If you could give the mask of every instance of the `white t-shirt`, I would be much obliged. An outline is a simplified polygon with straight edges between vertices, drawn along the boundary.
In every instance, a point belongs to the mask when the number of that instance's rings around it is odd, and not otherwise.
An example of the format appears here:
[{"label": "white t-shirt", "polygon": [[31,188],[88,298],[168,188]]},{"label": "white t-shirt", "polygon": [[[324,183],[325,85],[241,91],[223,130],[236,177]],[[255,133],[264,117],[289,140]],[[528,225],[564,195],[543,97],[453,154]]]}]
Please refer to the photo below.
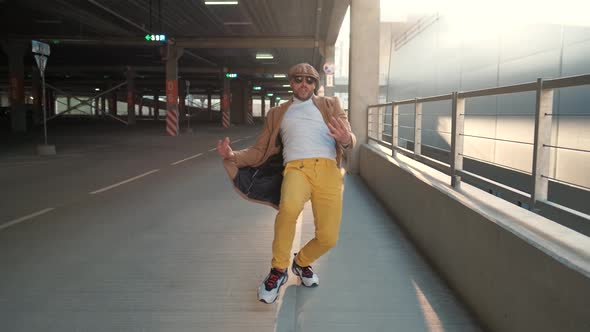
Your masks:
[{"label": "white t-shirt", "polygon": [[324,158],[336,160],[336,153],[335,140],[327,134],[330,132],[324,121],[320,110],[316,107],[311,98],[305,101],[301,101],[295,98],[293,102],[287,110],[281,123],[280,132],[283,144],[283,155],[284,163],[294,160],[310,158]]}]

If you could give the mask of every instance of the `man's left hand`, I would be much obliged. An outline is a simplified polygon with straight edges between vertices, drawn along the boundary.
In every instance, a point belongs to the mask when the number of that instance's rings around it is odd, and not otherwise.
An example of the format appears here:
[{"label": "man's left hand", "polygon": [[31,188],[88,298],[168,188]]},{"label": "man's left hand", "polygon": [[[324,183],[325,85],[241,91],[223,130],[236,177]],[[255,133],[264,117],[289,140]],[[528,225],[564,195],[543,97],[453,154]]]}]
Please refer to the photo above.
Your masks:
[{"label": "man's left hand", "polygon": [[328,125],[330,132],[328,135],[334,138],[339,144],[344,145],[348,145],[352,143],[351,135],[342,119],[338,118],[332,116]]}]

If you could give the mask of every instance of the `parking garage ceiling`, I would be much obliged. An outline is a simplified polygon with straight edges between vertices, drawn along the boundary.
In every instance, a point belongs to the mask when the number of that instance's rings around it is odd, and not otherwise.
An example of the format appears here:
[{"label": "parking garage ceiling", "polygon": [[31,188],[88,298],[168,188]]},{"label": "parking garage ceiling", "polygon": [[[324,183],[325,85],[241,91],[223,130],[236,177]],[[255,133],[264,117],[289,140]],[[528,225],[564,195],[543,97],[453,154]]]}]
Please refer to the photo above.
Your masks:
[{"label": "parking garage ceiling", "polygon": [[[77,86],[103,84],[110,80],[123,80],[126,66],[133,66],[137,71],[139,80],[138,85],[147,88],[163,88],[164,68],[162,42],[145,41],[146,34],[164,34],[185,50],[179,61],[179,77],[191,80],[191,86],[211,90],[219,89],[221,85],[220,77],[224,67],[243,78],[273,84],[272,74],[285,72],[290,65],[301,62],[311,62],[318,68],[323,64],[323,46],[334,44],[350,0],[239,0],[237,5],[207,5],[204,0],[56,0],[52,1],[32,0],[0,0],[0,40],[41,40],[52,45],[46,75],[47,79],[57,83]],[[0,66],[7,77],[8,59],[3,53],[0,58]],[[256,53],[272,54],[272,59],[256,59]],[[25,59],[25,68],[34,61],[29,54]],[[275,82],[278,87],[287,82]]]}]

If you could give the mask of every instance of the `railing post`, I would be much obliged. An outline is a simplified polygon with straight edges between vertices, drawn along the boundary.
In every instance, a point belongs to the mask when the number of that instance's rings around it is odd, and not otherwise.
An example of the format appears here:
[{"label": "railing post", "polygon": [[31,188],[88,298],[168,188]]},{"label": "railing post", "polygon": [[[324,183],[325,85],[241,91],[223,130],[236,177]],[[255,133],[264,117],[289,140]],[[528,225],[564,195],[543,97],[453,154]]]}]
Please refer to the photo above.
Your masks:
[{"label": "railing post", "polygon": [[533,211],[540,211],[536,202],[547,200],[548,190],[548,180],[550,160],[549,148],[545,145],[550,145],[551,135],[552,115],[547,115],[552,113],[554,89],[543,89],[543,78],[539,78],[537,81],[535,131],[533,154],[532,177],[533,182],[531,204]]},{"label": "railing post", "polygon": [[[367,131],[366,140],[367,144],[370,143],[370,131],[371,127],[370,116],[370,111],[371,107],[369,106],[367,106]],[[349,119],[350,121],[350,116]]]},{"label": "railing post", "polygon": [[417,98],[415,104],[415,131],[414,148],[414,152],[416,156],[421,155],[421,138],[422,116],[422,103],[419,103]]},{"label": "railing post", "polygon": [[398,125],[399,121],[399,106],[394,102],[392,102],[392,156],[395,157],[396,153],[397,150],[394,148],[398,146],[398,141],[399,129]]},{"label": "railing post", "polygon": [[377,126],[378,130],[378,134],[377,138],[381,141],[383,141],[384,125],[385,119],[385,115],[384,108],[382,107],[378,107],[377,110],[377,122],[378,120]]},{"label": "railing post", "polygon": [[458,92],[452,92],[452,114],[451,159],[450,161],[451,165],[451,186],[458,189],[460,186],[461,178],[457,173],[463,169],[463,158],[464,138],[463,134],[464,130],[465,110],[465,99],[458,96]]}]

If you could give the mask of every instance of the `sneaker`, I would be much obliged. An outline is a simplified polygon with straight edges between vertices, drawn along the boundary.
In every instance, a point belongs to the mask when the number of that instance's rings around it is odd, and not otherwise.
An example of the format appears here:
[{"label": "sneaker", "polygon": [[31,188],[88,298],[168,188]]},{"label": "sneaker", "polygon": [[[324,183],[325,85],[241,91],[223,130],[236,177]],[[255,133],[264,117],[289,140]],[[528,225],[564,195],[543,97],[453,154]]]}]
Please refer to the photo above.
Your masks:
[{"label": "sneaker", "polygon": [[273,267],[268,275],[259,287],[258,292],[258,297],[259,301],[269,304],[275,302],[278,297],[279,291],[281,286],[287,282],[288,278],[288,270],[286,269],[282,272],[274,268]]},{"label": "sneaker", "polygon": [[319,279],[317,274],[313,270],[311,266],[302,267],[297,264],[294,258],[291,269],[295,275],[299,276],[302,284],[306,287],[315,287],[319,285]]}]

